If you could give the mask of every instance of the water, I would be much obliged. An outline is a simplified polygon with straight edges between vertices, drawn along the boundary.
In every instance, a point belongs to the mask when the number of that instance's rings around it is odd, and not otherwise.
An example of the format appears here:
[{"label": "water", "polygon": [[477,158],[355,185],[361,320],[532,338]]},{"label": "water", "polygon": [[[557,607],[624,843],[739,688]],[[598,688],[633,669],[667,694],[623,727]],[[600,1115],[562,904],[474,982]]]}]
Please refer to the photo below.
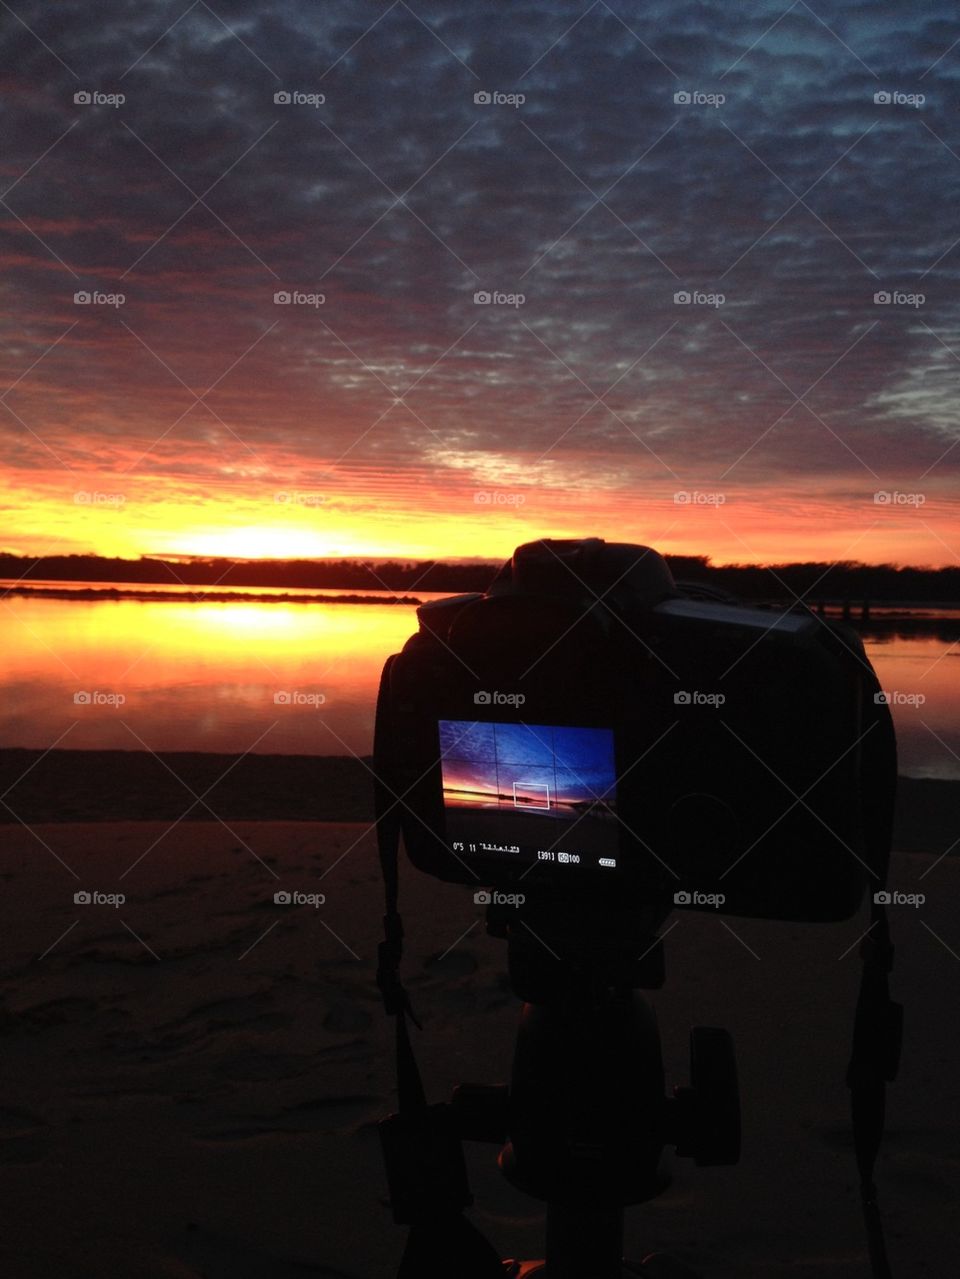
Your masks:
[{"label": "water", "polygon": [[397,650],[417,626],[413,607],[396,604],[307,604],[173,601],[165,602],[125,598],[97,601],[8,596],[0,612],[3,646],[0,662],[0,745],[36,748],[109,749],[345,755],[371,753],[376,683],[386,655]]},{"label": "water", "polygon": [[897,734],[899,771],[909,776],[960,780],[960,641],[930,635],[893,632],[882,636],[866,635],[864,641],[867,653],[889,698]]},{"label": "water", "polygon": [[[142,599],[85,600],[8,596],[0,602],[0,695],[0,747],[122,749],[340,755],[371,753],[376,686],[385,657],[398,650],[417,625],[413,607],[370,602],[363,605],[171,601]],[[901,772],[914,776],[960,779],[960,643],[938,635],[893,632],[864,638],[870,656],[890,697],[899,740]],[[58,585],[108,587],[112,584],[75,583]],[[251,588],[240,594],[280,593]]]}]

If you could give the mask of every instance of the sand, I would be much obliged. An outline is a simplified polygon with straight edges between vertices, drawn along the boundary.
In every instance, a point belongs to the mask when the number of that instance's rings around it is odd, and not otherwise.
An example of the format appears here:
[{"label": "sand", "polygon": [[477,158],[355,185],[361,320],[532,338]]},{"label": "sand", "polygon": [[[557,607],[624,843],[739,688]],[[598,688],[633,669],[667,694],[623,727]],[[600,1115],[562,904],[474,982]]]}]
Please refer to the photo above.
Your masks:
[{"label": "sand", "polygon": [[[193,821],[216,821],[219,817],[239,820],[370,821],[373,817],[370,758],[255,754],[240,756],[207,752],[149,752],[138,750],[71,751],[0,748],[0,793],[16,814],[0,803],[0,824],[21,819],[27,823],[179,819],[186,813]],[[939,851],[960,834],[960,782],[899,778],[894,846],[905,851]],[[201,795],[207,803],[193,803]]]},{"label": "sand", "polygon": [[[0,1038],[0,1266],[15,1279],[293,1279],[296,1275],[385,1279],[394,1274],[404,1239],[387,1206],[375,1123],[394,1106],[391,1034],[372,981],[382,905],[373,836],[366,822],[235,820],[11,822],[4,829]],[[669,1083],[686,1081],[689,1025],[726,1025],[737,1045],[744,1112],[744,1156],[735,1168],[702,1169],[673,1158],[674,1183],[660,1199],[628,1211],[627,1255],[669,1250],[714,1277],[863,1279],[867,1274],[843,1082],[859,966],[853,944],[866,925],[862,917],[838,925],[786,925],[685,913],[668,921],[666,986],[651,994],[660,1022]],[[960,1252],[958,1029],[960,870],[955,856],[940,857],[958,833],[942,826],[893,860],[892,887],[926,894],[926,904],[891,912],[897,949],[894,994],[906,1004],[907,1038],[901,1075],[888,1096],[888,1130],[878,1174],[895,1276],[947,1279]],[[442,1100],[458,1080],[506,1079],[519,1007],[505,979],[505,944],[487,937],[470,889],[438,884],[403,865],[408,985],[425,1030],[415,1036],[431,1099]],[[491,1146],[469,1145],[475,1221],[506,1257],[542,1255],[543,1207],[502,1181]],[[277,890],[325,894],[323,906],[274,904]],[[75,904],[78,890],[126,895],[123,904]]]},{"label": "sand", "polygon": [[[241,756],[208,752],[153,752],[138,750],[46,750],[0,749],[0,793],[21,820],[31,823],[178,819],[188,812],[193,821],[216,821],[218,817],[241,820],[350,821],[373,820],[370,758],[251,754]],[[0,804],[0,823],[17,820],[5,806]]]}]

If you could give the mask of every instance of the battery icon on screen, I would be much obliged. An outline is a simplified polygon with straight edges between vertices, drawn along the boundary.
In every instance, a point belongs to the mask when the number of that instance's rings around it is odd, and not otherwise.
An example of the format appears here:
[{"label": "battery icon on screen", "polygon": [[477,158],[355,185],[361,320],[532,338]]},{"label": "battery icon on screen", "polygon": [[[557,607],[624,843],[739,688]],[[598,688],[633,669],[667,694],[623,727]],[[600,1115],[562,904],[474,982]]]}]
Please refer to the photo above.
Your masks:
[{"label": "battery icon on screen", "polygon": [[597,863],[601,866],[612,867],[616,867],[616,860],[612,858],[599,858]]}]

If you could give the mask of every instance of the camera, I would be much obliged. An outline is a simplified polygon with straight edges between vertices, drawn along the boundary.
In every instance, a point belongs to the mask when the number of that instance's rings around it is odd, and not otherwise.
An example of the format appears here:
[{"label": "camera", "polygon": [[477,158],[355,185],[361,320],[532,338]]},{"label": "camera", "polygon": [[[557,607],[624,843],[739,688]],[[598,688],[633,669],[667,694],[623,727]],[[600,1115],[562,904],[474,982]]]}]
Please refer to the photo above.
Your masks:
[{"label": "camera", "polygon": [[[772,919],[817,921],[848,919],[887,874],[882,840],[871,836],[896,782],[896,757],[889,707],[873,698],[879,684],[856,632],[802,609],[785,611],[742,605],[704,586],[678,586],[664,557],[650,547],[588,539],[544,539],[519,546],[485,592],[444,598],[418,607],[419,630],[384,667],[378,700],[374,752],[374,771],[396,803],[405,848],[414,866],[443,880],[561,900],[600,913],[624,903],[690,903],[691,908]],[[511,689],[510,703],[477,691]]]}]

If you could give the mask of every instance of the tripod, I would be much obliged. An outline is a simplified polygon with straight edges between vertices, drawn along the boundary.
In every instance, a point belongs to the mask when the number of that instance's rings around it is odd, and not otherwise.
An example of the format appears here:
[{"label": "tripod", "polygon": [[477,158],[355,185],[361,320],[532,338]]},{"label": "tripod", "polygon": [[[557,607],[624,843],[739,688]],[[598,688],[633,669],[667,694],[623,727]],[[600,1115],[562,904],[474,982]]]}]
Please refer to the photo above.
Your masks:
[{"label": "tripod", "polygon": [[[637,991],[663,984],[663,946],[656,936],[639,945],[624,940],[634,920],[600,931],[582,911],[573,920],[569,906],[508,913],[490,905],[487,931],[507,939],[511,985],[523,1002],[510,1086],[459,1085],[448,1104],[427,1108],[429,1135],[399,1114],[380,1125],[395,1215],[414,1226],[401,1276],[498,1276],[503,1279],[618,1279],[631,1274],[666,1279],[702,1279],[695,1272],[661,1255],[635,1265],[622,1261],[625,1207],[655,1198],[670,1184],[660,1159],[668,1143],[701,1165],[735,1163],[739,1156],[739,1102],[732,1042],[724,1029],[696,1028],[691,1035],[691,1084],[666,1098],[659,1032],[652,1007]],[[445,1240],[445,1262],[419,1245],[443,1214],[458,1213],[471,1202],[460,1143],[467,1139],[501,1144],[498,1167],[512,1185],[547,1204],[545,1258],[538,1261],[501,1261],[471,1228],[461,1242]],[[549,942],[562,936],[562,960]]]}]

